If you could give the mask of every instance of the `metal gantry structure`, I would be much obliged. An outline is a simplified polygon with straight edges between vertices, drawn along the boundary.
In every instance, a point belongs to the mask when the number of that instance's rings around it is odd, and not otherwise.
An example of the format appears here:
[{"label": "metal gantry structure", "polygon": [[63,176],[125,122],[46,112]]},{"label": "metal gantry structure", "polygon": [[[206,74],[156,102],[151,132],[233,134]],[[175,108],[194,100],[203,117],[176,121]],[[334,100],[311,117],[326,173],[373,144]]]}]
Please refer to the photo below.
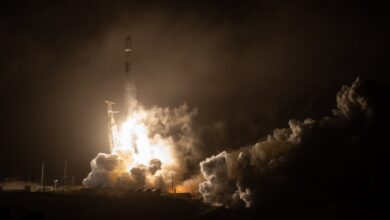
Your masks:
[{"label": "metal gantry structure", "polygon": [[114,146],[119,146],[120,142],[119,136],[118,134],[117,127],[114,115],[117,113],[118,113],[118,111],[114,111],[113,108],[114,102],[108,101],[106,100],[108,117],[108,135],[109,139],[110,153],[116,147]]}]

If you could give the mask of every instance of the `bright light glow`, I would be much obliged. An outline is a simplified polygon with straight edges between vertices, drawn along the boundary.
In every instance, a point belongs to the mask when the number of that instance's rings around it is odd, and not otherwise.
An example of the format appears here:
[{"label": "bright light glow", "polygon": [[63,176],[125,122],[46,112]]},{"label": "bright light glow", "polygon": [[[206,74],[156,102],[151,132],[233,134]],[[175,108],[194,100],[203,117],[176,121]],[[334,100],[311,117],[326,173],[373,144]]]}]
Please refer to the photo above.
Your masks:
[{"label": "bright light glow", "polygon": [[155,135],[152,137],[150,137],[150,117],[148,117],[148,112],[142,109],[139,109],[129,116],[122,126],[119,132],[120,143],[118,146],[114,146],[112,153],[123,155],[128,158],[127,162],[129,170],[135,166],[143,164],[144,165],[148,165],[150,160],[154,159],[158,159],[165,165],[169,165],[174,163],[173,157],[170,150],[172,145],[169,140],[165,140],[159,135]]}]

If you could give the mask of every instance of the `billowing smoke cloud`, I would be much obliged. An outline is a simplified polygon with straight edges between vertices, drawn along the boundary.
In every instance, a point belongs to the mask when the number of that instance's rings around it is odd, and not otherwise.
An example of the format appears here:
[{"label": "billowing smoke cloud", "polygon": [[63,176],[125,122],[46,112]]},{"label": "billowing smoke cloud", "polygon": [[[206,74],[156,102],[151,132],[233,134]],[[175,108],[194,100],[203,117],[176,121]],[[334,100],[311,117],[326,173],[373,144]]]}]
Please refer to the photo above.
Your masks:
[{"label": "billowing smoke cloud", "polygon": [[[114,147],[113,151],[109,154],[99,153],[96,158],[91,161],[91,173],[83,181],[84,186],[91,187],[120,187],[125,188],[154,187],[156,183],[156,178],[162,178],[167,184],[173,177],[175,181],[175,185],[180,185],[182,181],[186,180],[195,173],[193,168],[196,167],[201,159],[201,154],[199,150],[199,142],[192,128],[192,123],[193,117],[197,114],[197,110],[191,110],[184,104],[176,108],[168,108],[154,107],[147,109],[137,102],[133,95],[131,95],[131,103],[132,109],[119,134],[121,143]],[[160,182],[160,187],[168,185]]]},{"label": "billowing smoke cloud", "polygon": [[120,176],[123,171],[127,169],[125,162],[118,155],[112,154],[99,153],[96,158],[91,161],[91,165],[92,171],[88,176],[82,183],[86,186],[95,187],[99,186],[106,187],[114,185],[117,180],[118,176]]},{"label": "billowing smoke cloud", "polygon": [[139,166],[132,168],[130,171],[131,176],[133,177],[135,182],[136,182],[138,186],[145,186],[146,182],[146,176],[147,168],[143,165],[139,165]]},{"label": "billowing smoke cloud", "polygon": [[151,174],[155,174],[156,172],[157,171],[161,169],[162,164],[160,160],[156,159],[152,159],[149,164],[150,165],[149,170]]},{"label": "billowing smoke cloud", "polygon": [[201,183],[199,191],[203,196],[206,202],[211,202],[216,205],[227,205],[232,203],[234,193],[236,192],[235,188],[232,173],[230,173],[232,164],[233,162],[230,155],[224,151],[219,154],[210,158],[208,158],[200,163],[201,171],[206,181]]},{"label": "billowing smoke cloud", "polygon": [[[330,115],[319,120],[307,119],[303,121],[289,120],[289,128],[275,129],[272,134],[254,144],[229,153],[224,151],[201,162],[200,166],[201,172],[205,180],[199,186],[199,190],[205,202],[220,206],[231,207],[253,207],[258,203],[264,203],[277,200],[284,200],[289,197],[309,200],[323,190],[331,196],[336,192],[341,196],[361,195],[366,188],[374,181],[378,182],[384,172],[383,159],[389,153],[381,155],[384,144],[384,130],[380,130],[388,119],[383,112],[383,100],[384,93],[371,82],[365,82],[358,77],[350,86],[344,86],[337,94],[337,107]],[[383,162],[367,163],[376,159]]]}]

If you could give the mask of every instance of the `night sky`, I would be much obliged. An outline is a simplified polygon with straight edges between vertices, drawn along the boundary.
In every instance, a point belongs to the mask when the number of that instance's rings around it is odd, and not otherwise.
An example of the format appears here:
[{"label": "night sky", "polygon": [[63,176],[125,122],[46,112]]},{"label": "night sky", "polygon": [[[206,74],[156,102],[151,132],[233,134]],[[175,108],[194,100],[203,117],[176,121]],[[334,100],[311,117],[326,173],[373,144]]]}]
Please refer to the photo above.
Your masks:
[{"label": "night sky", "polygon": [[108,152],[106,107],[104,101],[108,99],[118,103],[117,109],[121,111],[123,99],[124,40],[128,34],[133,37],[134,61],[134,71],[139,101],[149,107],[154,105],[171,107],[186,103],[191,108],[198,108],[199,113],[195,120],[195,128],[205,147],[205,157],[225,149],[234,149],[254,143],[275,128],[286,127],[289,119],[319,118],[328,114],[335,105],[336,94],[342,85],[352,83],[357,76],[390,84],[387,54],[390,33],[387,27],[389,15],[387,9],[373,1],[324,1],[317,3],[303,1],[114,1],[57,1],[4,4],[0,8],[0,39],[2,43],[0,54],[0,178],[12,178],[26,180],[40,180],[40,161],[46,161],[48,178],[60,177],[63,160],[68,160],[70,172],[80,182],[90,171],[89,162],[99,152]]}]

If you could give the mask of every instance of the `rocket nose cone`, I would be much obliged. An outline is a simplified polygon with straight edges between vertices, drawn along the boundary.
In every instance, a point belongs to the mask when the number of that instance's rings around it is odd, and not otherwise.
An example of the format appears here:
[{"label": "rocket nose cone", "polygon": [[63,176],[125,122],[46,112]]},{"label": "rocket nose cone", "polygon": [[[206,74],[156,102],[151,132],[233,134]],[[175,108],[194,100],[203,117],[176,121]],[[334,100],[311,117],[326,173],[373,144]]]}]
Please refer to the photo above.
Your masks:
[{"label": "rocket nose cone", "polygon": [[128,35],[126,39],[126,41],[132,41],[132,38]]}]

